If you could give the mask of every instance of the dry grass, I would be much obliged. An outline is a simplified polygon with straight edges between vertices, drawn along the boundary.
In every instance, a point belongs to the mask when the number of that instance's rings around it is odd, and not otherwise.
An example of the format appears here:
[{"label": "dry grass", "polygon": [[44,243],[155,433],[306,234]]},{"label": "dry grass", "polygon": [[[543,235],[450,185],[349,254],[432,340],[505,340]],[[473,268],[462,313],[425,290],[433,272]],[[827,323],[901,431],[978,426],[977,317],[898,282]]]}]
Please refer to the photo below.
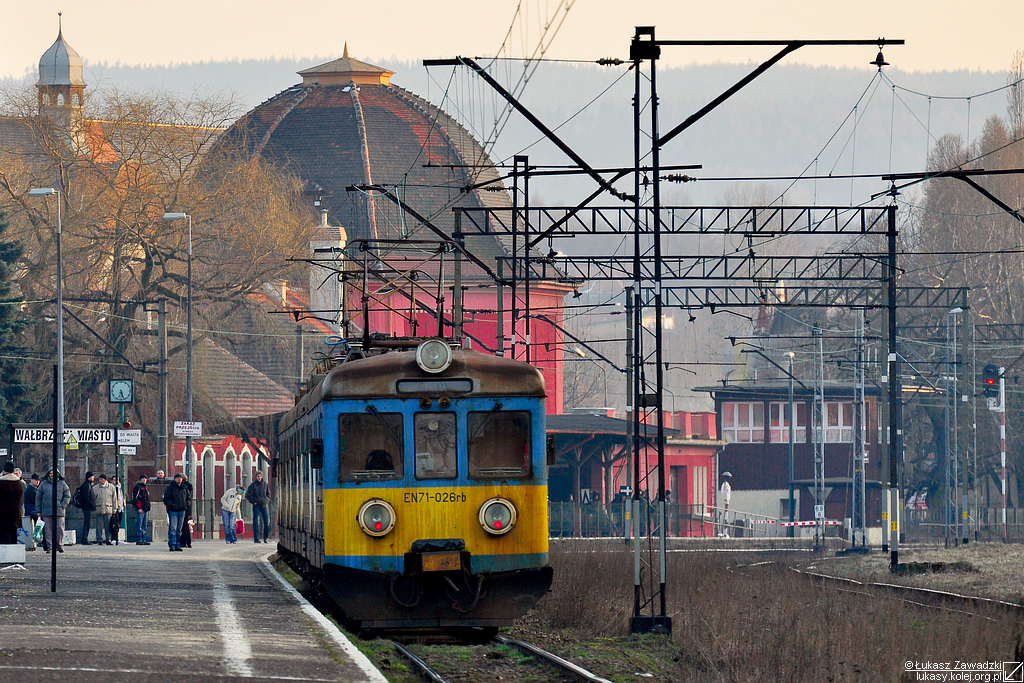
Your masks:
[{"label": "dry grass", "polygon": [[[880,595],[851,593],[817,585],[785,568],[786,557],[766,566],[735,566],[744,560],[735,555],[695,552],[670,555],[666,593],[673,624],[670,653],[661,653],[648,667],[657,680],[720,681],[768,681],[901,680],[905,660],[948,662],[959,660],[971,662],[1013,660],[1023,634],[1017,614],[988,608],[981,617],[917,607]],[[555,630],[548,644],[597,642],[614,643],[620,652],[644,647],[643,642],[625,638],[633,608],[633,561],[631,552],[619,543],[596,548],[591,543],[567,544],[553,550],[551,558],[557,572],[552,592],[534,610],[538,622]],[[614,662],[597,654],[594,669],[619,680],[635,680],[637,661]],[[585,648],[570,655],[586,660]],[[763,554],[749,561],[764,562]],[[1012,575],[1020,578],[1019,563]]]},{"label": "dry grass", "polygon": [[898,583],[1024,604],[1024,546],[995,543],[973,543],[962,546],[946,548],[941,545],[906,547],[899,550],[899,563],[942,563],[948,567],[967,566],[971,570],[966,572],[950,571],[913,576],[893,576],[888,571],[890,555],[876,552],[863,556],[817,563],[819,570],[825,573],[832,573],[863,581]]}]

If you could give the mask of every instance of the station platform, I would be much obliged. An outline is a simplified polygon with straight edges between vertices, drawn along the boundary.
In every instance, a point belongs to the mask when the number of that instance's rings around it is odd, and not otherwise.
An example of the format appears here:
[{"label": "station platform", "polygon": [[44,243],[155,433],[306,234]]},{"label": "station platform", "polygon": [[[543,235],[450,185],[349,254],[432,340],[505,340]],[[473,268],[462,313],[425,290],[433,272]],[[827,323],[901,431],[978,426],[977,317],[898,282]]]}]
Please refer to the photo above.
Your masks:
[{"label": "station platform", "polygon": [[243,680],[314,682],[331,681],[379,683],[387,681],[332,623],[317,612],[266,561],[275,545],[198,540],[182,552],[169,552],[167,545],[69,546],[58,555],[57,592],[51,592],[51,559],[40,550],[28,552],[23,570],[12,564],[0,570],[0,681],[98,683],[131,680],[161,680],[197,682]]}]

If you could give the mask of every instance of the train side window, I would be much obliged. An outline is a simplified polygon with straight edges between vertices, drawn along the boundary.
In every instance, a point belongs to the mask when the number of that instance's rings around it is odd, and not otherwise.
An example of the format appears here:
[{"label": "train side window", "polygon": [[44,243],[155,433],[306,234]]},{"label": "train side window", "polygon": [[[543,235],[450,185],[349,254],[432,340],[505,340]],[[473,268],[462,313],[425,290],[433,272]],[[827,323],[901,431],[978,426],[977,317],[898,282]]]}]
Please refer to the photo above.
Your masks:
[{"label": "train side window", "polygon": [[339,419],[339,445],[340,479],[346,481],[395,479],[403,477],[403,417],[401,413],[382,413],[374,411],[369,413],[340,414]]},{"label": "train side window", "polygon": [[415,434],[415,475],[417,479],[454,479],[457,474],[457,430],[455,413],[417,413],[414,418]]},{"label": "train side window", "polygon": [[487,412],[470,412],[467,417],[469,476],[474,479],[512,479],[529,477],[531,471],[531,417],[528,411],[493,411]]}]

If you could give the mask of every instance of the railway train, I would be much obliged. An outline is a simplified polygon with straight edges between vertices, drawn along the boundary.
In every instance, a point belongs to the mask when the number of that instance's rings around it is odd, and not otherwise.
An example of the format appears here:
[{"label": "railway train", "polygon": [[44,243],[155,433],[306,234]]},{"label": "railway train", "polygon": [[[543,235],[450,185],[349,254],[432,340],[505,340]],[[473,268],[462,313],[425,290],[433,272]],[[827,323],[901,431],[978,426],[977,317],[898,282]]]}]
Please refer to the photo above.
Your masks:
[{"label": "railway train", "polygon": [[545,382],[537,368],[522,362],[459,348],[442,338],[405,341],[406,348],[349,351],[346,360],[327,370],[279,422],[278,458],[275,464],[280,552],[313,574],[348,618],[365,630],[474,628],[493,631],[527,612],[550,588],[554,572],[548,564],[547,468],[551,451],[545,435]]}]

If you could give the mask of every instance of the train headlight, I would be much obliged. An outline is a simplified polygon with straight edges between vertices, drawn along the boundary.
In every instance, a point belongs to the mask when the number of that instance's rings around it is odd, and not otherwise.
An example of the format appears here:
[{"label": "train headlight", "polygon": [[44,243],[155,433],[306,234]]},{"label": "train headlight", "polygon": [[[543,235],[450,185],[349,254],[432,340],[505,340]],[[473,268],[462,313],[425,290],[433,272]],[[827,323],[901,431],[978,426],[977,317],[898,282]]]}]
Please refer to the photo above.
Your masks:
[{"label": "train headlight", "polygon": [[479,513],[479,521],[484,530],[493,535],[503,535],[513,528],[517,519],[517,512],[512,502],[502,498],[494,498],[485,502],[481,507]]},{"label": "train headlight", "polygon": [[357,519],[361,529],[367,534],[374,537],[381,537],[387,534],[393,529],[395,521],[395,512],[392,506],[384,500],[378,499],[371,499],[363,504],[358,512]]},{"label": "train headlight", "polygon": [[450,346],[442,340],[438,339],[431,339],[422,343],[417,347],[416,356],[417,363],[422,370],[431,373],[438,373],[444,371],[451,364],[453,355]]}]

